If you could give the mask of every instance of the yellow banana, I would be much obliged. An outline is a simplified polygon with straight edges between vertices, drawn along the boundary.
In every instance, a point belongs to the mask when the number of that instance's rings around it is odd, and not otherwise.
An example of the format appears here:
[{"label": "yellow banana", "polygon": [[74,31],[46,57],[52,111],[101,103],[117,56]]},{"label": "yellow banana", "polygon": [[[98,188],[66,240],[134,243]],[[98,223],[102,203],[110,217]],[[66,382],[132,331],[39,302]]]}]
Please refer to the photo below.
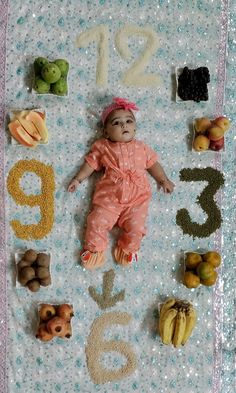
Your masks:
[{"label": "yellow banana", "polygon": [[181,310],[177,313],[176,319],[174,333],[172,341],[173,345],[176,347],[180,346],[182,342],[185,333],[186,323],[186,319],[185,312]]},{"label": "yellow banana", "polygon": [[164,321],[163,317],[166,312],[167,311],[172,307],[173,307],[176,301],[176,299],[172,298],[170,298],[161,306],[159,318],[159,332],[160,336],[162,336],[163,328],[163,323]]},{"label": "yellow banana", "polygon": [[192,332],[194,327],[195,327],[197,319],[197,315],[196,312],[192,306],[191,306],[188,311],[187,309],[185,313],[186,317],[186,323],[185,332],[182,341],[182,345],[186,345],[185,344],[191,335]]},{"label": "yellow banana", "polygon": [[162,317],[163,321],[162,328],[162,332],[161,337],[163,344],[164,344],[168,345],[171,344],[172,339],[175,327],[175,319],[178,312],[176,309],[172,308],[165,312],[165,313]]}]

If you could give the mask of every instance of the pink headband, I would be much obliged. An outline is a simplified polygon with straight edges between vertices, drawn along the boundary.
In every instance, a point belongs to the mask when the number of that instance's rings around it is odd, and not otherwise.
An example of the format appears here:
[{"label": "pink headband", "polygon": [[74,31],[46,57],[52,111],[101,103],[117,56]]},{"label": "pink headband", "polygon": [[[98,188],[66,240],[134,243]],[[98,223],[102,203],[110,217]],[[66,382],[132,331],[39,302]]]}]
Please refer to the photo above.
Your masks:
[{"label": "pink headband", "polygon": [[119,109],[130,110],[131,112],[133,111],[137,111],[139,110],[135,103],[130,102],[126,99],[115,97],[114,99],[113,97],[113,102],[108,106],[104,108],[104,109],[101,116],[102,123],[104,124],[109,114],[113,111]]}]

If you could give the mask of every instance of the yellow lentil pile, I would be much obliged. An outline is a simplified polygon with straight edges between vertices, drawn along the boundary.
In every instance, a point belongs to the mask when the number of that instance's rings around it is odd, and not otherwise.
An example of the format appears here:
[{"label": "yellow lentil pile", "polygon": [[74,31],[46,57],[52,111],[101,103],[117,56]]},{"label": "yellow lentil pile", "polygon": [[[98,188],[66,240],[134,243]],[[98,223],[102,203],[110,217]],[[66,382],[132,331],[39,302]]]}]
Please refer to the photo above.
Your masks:
[{"label": "yellow lentil pile", "polygon": [[[11,225],[17,237],[23,239],[29,240],[34,239],[41,239],[47,235],[52,229],[54,221],[54,203],[55,181],[54,171],[52,167],[36,160],[32,159],[33,160],[20,160],[10,169],[7,181],[7,187],[8,191],[17,204],[22,206],[26,205],[32,207],[39,206],[41,215],[40,221],[36,224],[24,225],[18,220],[12,220]],[[41,180],[41,194],[37,195],[26,195],[20,186],[20,181],[25,172],[34,172]]]}]

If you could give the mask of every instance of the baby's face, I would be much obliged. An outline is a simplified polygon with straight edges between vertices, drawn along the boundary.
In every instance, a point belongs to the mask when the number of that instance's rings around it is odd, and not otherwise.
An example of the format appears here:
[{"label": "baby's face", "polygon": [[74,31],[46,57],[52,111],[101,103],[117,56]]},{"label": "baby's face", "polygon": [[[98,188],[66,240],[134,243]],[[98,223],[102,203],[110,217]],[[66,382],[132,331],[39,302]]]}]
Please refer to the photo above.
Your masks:
[{"label": "baby's face", "polygon": [[128,110],[119,109],[111,112],[108,117],[106,123],[104,127],[104,135],[112,141],[115,142],[129,142],[134,138],[135,134],[136,123],[133,113]]}]

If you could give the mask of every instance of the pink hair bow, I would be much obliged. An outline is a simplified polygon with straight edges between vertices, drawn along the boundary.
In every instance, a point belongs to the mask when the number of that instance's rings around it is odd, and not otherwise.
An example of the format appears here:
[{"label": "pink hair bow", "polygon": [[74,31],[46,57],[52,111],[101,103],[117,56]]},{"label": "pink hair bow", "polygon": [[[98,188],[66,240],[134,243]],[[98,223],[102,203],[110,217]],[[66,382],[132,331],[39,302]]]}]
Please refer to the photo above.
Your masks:
[{"label": "pink hair bow", "polygon": [[131,102],[124,98],[115,97],[113,100],[116,104],[122,107],[126,110],[139,110],[135,103]]},{"label": "pink hair bow", "polygon": [[103,124],[105,123],[106,119],[108,116],[113,110],[120,109],[128,110],[133,111],[137,111],[139,110],[135,103],[131,102],[130,103],[127,99],[116,97],[115,98],[114,96],[113,101],[109,106],[105,107],[102,113],[101,118]]}]

